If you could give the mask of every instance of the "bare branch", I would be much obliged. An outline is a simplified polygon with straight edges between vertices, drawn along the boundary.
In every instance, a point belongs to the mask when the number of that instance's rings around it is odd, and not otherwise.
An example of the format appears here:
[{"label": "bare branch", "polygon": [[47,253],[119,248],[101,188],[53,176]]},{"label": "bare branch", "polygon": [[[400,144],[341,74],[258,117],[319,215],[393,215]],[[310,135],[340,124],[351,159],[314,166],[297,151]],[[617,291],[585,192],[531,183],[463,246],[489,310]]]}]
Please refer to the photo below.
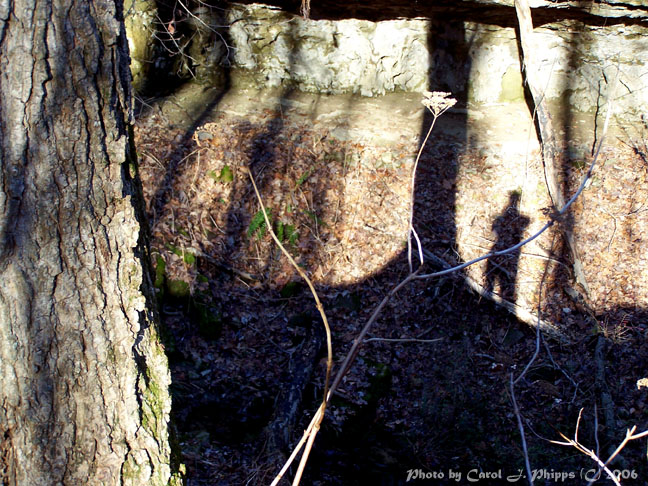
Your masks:
[{"label": "bare branch", "polygon": [[[597,453],[581,444],[578,439],[578,431],[583,409],[581,408],[579,412],[574,435],[574,439],[569,439],[562,433],[559,434],[565,439],[565,442],[551,440],[550,442],[559,445],[571,446],[588,456],[598,465],[599,469],[605,471],[610,480],[617,486],[622,486],[616,475],[608,468],[609,464],[630,441],[639,439],[648,436],[648,430],[635,435],[636,425],[626,431],[626,436],[615,450],[605,462],[602,461]],[[598,474],[587,484],[590,486],[600,478]],[[597,449],[598,447],[598,439],[597,442]]]},{"label": "bare branch", "polygon": [[[365,337],[390,299],[407,284],[414,280],[421,279],[427,279],[452,274],[488,258],[507,254],[515,251],[536,239],[564,215],[582,192],[592,173],[600,152],[600,147],[607,129],[610,116],[612,109],[608,108],[603,136],[587,172],[578,190],[562,208],[554,213],[549,221],[545,223],[543,227],[530,237],[515,245],[503,250],[490,253],[459,265],[436,272],[425,274],[420,274],[421,266],[414,271],[411,259],[411,236],[415,233],[413,229],[413,205],[410,212],[410,223],[408,229],[408,256],[410,273],[387,294],[375,309],[354,341],[352,346],[339,368],[326,394],[326,398],[311,421],[307,429],[286,463],[271,485],[275,486],[283,476],[292,462],[307,440],[308,444],[302,459],[298,473],[300,475],[308,455],[310,448],[324,416],[326,405],[353,363],[359,352],[360,346],[366,341]],[[438,116],[454,105],[454,100],[446,99],[449,94],[442,92],[439,100],[434,93],[425,92],[423,104],[430,109],[435,116],[433,124]],[[419,151],[413,172],[412,187],[414,187],[417,164],[431,132],[429,130]],[[273,238],[287,255],[302,277],[307,278],[278,241],[275,235],[271,232]],[[257,194],[267,225],[270,225],[257,190]],[[518,420],[524,442],[524,430],[518,409]],[[312,284],[307,280],[313,294],[320,305]],[[439,101],[452,102],[446,106],[434,104]],[[511,392],[514,400],[513,379],[511,375]],[[422,261],[424,249],[419,246],[420,257]],[[530,472],[528,455],[525,451],[525,458]],[[526,373],[527,366],[518,380]],[[293,485],[299,484],[296,477]],[[537,345],[533,360],[538,352]],[[541,332],[538,325],[537,333]]]},{"label": "bare branch", "polygon": [[609,97],[607,102],[608,108],[604,124],[602,135],[587,172],[583,178],[581,184],[577,190],[561,209],[557,210],[545,224],[535,233],[531,236],[515,245],[505,249],[487,254],[453,267],[440,271],[432,273],[418,275],[417,279],[424,279],[443,276],[462,270],[467,267],[486,259],[507,254],[515,251],[521,248],[536,239],[563,217],[567,213],[571,206],[577,199],[585,188],[596,164],[609,126],[609,121],[613,111],[610,98]]}]

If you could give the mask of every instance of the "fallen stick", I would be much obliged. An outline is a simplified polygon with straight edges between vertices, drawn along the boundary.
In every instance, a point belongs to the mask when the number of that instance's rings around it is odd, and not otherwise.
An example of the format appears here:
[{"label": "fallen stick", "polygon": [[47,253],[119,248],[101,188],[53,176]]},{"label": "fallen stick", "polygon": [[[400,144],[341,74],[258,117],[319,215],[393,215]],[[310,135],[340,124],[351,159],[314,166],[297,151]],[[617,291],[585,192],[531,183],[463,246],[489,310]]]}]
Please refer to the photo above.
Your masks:
[{"label": "fallen stick", "polygon": [[[557,143],[552,120],[544,95],[540,88],[539,65],[536,54],[539,50],[535,42],[531,13],[531,9],[527,0],[515,0],[515,7],[519,29],[519,38],[523,63],[523,70],[526,84],[532,97],[535,110],[534,115],[539,130],[546,184],[555,210],[562,210],[566,205],[564,192],[562,187],[558,155],[560,151]],[[561,228],[572,259],[574,278],[582,287],[587,295],[589,293],[589,288],[586,280],[583,266],[578,251],[573,231],[568,224],[564,224]]]},{"label": "fallen stick", "polygon": [[[558,339],[562,342],[570,342],[570,338],[556,326],[550,322],[539,318],[536,314],[525,308],[507,300],[489,290],[464,273],[455,272],[453,275],[463,280],[469,287],[472,290],[482,297],[487,299],[500,306],[516,316],[521,321],[533,327],[540,325],[540,330],[548,336]],[[433,262],[438,266],[445,270],[451,268],[451,265],[428,250],[424,249],[424,254],[428,261]]]}]

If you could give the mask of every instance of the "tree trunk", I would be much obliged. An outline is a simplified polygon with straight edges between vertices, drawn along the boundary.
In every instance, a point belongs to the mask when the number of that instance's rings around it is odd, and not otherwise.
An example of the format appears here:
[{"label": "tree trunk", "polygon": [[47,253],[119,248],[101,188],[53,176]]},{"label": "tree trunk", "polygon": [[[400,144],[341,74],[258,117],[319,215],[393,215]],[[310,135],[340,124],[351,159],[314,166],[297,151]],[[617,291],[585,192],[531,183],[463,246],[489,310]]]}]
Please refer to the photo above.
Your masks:
[{"label": "tree trunk", "polygon": [[168,432],[170,406],[168,365],[158,335],[145,235],[141,193],[129,128],[132,98],[121,0],[2,0],[0,7],[0,371],[0,483],[4,485],[156,485],[181,483],[171,462]]}]

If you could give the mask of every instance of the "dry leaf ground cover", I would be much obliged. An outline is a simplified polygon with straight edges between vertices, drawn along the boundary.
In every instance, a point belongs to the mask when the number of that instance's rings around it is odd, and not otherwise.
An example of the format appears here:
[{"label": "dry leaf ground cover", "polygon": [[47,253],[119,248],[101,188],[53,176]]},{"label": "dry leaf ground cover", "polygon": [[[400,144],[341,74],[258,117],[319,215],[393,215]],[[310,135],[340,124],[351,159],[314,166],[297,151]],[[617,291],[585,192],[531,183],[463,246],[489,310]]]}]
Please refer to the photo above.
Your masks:
[{"label": "dry leaf ground cover", "polygon": [[[265,109],[245,117],[216,112],[189,135],[155,110],[138,120],[136,134],[142,179],[149,212],[156,277],[173,377],[174,414],[190,484],[267,484],[276,472],[277,458],[268,457],[266,430],[281,390],[291,384],[290,367],[321,326],[310,295],[271,240],[243,167],[251,168],[271,216],[273,229],[316,284],[332,325],[336,361],[340,360],[376,304],[407,273],[406,238],[412,163],[418,148],[418,137],[402,138],[388,145],[356,140],[289,111]],[[306,479],[308,484],[402,484],[411,468],[432,471],[502,470],[514,475],[523,465],[519,436],[507,390],[509,372],[522,369],[535,350],[534,330],[466,289],[460,277],[412,284],[390,303],[329,410]],[[601,407],[601,393],[611,395],[614,407],[605,420],[599,410],[599,435],[604,451],[632,425],[647,428],[646,391],[635,386],[645,375],[648,279],[646,273],[647,179],[646,146],[615,144],[604,151],[598,170],[573,212],[573,224],[591,291],[588,303],[569,297],[568,261],[551,231],[524,249],[520,255],[470,267],[467,274],[488,289],[531,310],[536,309],[543,271],[550,271],[541,304],[543,315],[562,330],[564,339],[551,340],[516,393],[528,431],[532,464],[541,470],[575,471],[592,466],[588,459],[546,441],[573,432],[579,408],[585,407],[581,436],[593,446],[594,403]],[[426,248],[452,265],[527,237],[545,221],[549,202],[536,149],[508,153],[511,147],[472,143],[468,138],[434,137],[423,155],[415,189],[415,223]],[[324,353],[303,395],[303,412],[292,436],[297,439],[321,398]],[[580,145],[565,166],[565,185],[575,188],[586,169],[587,147]],[[645,474],[645,443],[628,445],[621,466]],[[388,341],[417,338],[418,342]]]}]

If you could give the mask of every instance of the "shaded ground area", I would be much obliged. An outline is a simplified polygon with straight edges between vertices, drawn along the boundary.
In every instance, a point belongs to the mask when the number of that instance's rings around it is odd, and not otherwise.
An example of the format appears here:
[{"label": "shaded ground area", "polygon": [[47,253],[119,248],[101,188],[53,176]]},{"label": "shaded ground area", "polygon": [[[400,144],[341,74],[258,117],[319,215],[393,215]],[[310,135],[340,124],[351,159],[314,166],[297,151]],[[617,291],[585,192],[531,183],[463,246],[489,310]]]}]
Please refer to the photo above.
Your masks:
[{"label": "shaded ground area", "polygon": [[[290,388],[300,356],[313,354],[314,367],[301,393],[302,401],[289,445],[295,444],[321,399],[324,369],[320,319],[307,289],[270,239],[243,167],[250,167],[269,207],[275,232],[316,284],[332,326],[336,363],[341,359],[379,300],[407,274],[406,238],[412,162],[417,150],[419,120],[411,101],[393,105],[374,125],[383,127],[384,137],[339,121],[341,115],[352,118],[360,102],[346,97],[338,114],[334,108],[316,115],[312,104],[259,102],[252,114],[228,101],[190,136],[156,105],[137,121],[136,136],[145,195],[149,205],[158,288],[173,378],[173,409],[190,485],[269,484],[282,462],[268,444],[276,440],[267,429],[285,390]],[[535,351],[535,330],[469,290],[460,278],[449,277],[408,286],[388,305],[328,412],[303,484],[404,484],[410,471],[437,475],[415,484],[458,484],[449,471],[480,479],[479,484],[502,484],[524,468],[520,438],[508,390],[509,376],[522,370]],[[535,484],[581,484],[581,473],[593,468],[591,460],[571,449],[549,443],[563,433],[572,437],[580,408],[584,409],[578,437],[591,448],[599,441],[603,457],[621,441],[628,427],[648,428],[647,390],[636,385],[646,374],[648,315],[646,308],[647,170],[645,146],[630,143],[609,148],[602,166],[576,209],[575,226],[592,292],[590,302],[573,297],[564,269],[569,267],[549,235],[511,258],[477,266],[467,273],[485,287],[534,311],[542,274],[548,263],[551,277],[543,288],[542,315],[561,329],[561,337],[543,342],[540,355],[515,392],[527,431],[531,464],[540,472]],[[451,121],[458,114],[449,114],[423,156],[416,186],[416,225],[427,250],[452,265],[527,236],[546,217],[541,210],[548,205],[536,149],[527,149],[526,159],[495,139],[491,145],[457,137]],[[622,484],[643,484],[646,471],[646,440],[629,443],[614,466],[635,476]],[[584,174],[584,148],[576,147],[578,154],[566,175],[574,183]],[[575,473],[577,479],[561,483],[551,473]],[[529,139],[521,134],[514,143]]]}]

